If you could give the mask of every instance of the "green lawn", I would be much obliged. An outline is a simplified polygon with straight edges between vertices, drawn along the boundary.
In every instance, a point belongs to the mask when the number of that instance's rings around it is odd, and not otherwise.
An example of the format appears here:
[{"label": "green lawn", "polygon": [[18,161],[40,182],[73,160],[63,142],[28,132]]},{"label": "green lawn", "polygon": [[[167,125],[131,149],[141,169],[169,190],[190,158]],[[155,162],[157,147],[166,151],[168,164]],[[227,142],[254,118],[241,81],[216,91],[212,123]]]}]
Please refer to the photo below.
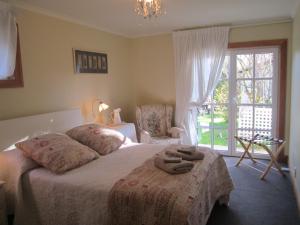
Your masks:
[{"label": "green lawn", "polygon": [[[214,121],[213,123],[215,128],[214,133],[214,141],[215,145],[226,146],[228,145],[228,121],[227,116],[224,112],[220,111],[215,113],[214,114]],[[212,130],[205,128],[198,128],[198,135],[199,144],[211,145],[211,134]],[[198,118],[198,123],[199,121],[202,126],[212,126],[211,114],[203,114],[205,115],[200,115]],[[216,128],[220,128],[221,129],[216,129]]]}]

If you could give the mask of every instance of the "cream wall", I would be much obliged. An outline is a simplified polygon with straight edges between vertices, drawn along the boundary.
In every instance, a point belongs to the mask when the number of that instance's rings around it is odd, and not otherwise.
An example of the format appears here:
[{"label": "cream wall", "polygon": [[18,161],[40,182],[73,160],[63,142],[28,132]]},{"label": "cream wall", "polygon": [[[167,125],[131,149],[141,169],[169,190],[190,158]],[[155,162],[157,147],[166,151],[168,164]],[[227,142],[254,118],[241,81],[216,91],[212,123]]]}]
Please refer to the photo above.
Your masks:
[{"label": "cream wall", "polygon": [[167,35],[152,36],[144,38],[133,39],[131,42],[132,53],[133,81],[135,85],[135,100],[137,105],[143,104],[164,102],[165,103],[175,103],[175,81],[174,74],[173,51],[172,40],[171,35],[167,34]]},{"label": "cream wall", "polygon": [[[133,92],[130,74],[130,64],[129,60],[130,50],[130,40],[120,36],[110,34],[86,27],[39,14],[23,10],[17,11],[17,20],[19,25],[23,71],[24,83],[24,88],[0,89],[0,120],[40,113],[62,110],[79,107],[86,108],[88,112],[91,108],[90,103],[96,98],[102,99],[113,107],[121,107],[123,110],[122,114],[126,120],[132,119],[132,107]],[[74,74],[73,67],[72,48],[77,48],[87,50],[104,52],[108,54],[108,67],[109,73],[105,75],[84,74],[80,75]]]},{"label": "cream wall", "polygon": [[[172,44],[172,37],[170,33],[162,35],[138,38],[131,41],[134,59],[135,70],[133,72],[134,76],[134,80],[136,87],[135,91],[136,105],[161,102],[164,103],[175,103],[175,81],[173,55]],[[290,100],[291,55],[292,31],[292,23],[282,23],[278,24],[255,26],[231,29],[230,36],[230,42],[240,42],[260,40],[281,39],[288,39],[289,42],[288,47],[288,70],[286,104],[286,136],[288,137],[289,130]]]},{"label": "cream wall", "polygon": [[294,20],[293,28],[293,52],[292,50],[293,55],[292,60],[293,60],[292,73],[292,83],[291,106],[291,118],[290,141],[290,164],[291,174],[294,179],[292,180],[294,181],[298,198],[299,210],[300,208],[300,137],[299,139],[300,131],[300,120],[299,116],[300,102],[300,91],[299,87],[300,81],[300,6]]},{"label": "cream wall", "polygon": [[[121,107],[123,118],[128,121],[133,121],[135,117],[134,113],[136,105],[151,103],[175,103],[175,84],[172,41],[172,34],[167,34],[133,39],[129,39],[72,23],[24,10],[19,10],[17,15],[20,31],[20,36],[25,88],[0,89],[0,120],[41,113],[80,107],[90,112],[92,99],[100,98],[113,107]],[[231,29],[230,38],[231,42],[260,40],[285,38],[289,39],[289,53],[291,53],[292,23],[278,24]],[[73,72],[72,48],[77,48],[108,53],[109,75],[94,75],[88,74],[78,75]],[[291,54],[289,54],[288,64],[287,122],[286,135],[289,131],[290,71]]]}]

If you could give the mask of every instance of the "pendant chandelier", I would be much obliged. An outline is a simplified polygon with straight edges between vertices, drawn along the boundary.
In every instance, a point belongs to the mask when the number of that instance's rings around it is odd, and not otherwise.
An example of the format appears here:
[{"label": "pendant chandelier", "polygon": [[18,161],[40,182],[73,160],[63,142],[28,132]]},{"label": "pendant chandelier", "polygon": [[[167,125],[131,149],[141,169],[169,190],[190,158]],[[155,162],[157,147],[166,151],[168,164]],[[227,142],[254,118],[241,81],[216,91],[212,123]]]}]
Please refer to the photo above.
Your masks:
[{"label": "pendant chandelier", "polygon": [[162,13],[162,7],[161,0],[136,0],[135,11],[137,14],[142,16],[146,19],[147,18],[151,19],[153,16],[156,17]]}]

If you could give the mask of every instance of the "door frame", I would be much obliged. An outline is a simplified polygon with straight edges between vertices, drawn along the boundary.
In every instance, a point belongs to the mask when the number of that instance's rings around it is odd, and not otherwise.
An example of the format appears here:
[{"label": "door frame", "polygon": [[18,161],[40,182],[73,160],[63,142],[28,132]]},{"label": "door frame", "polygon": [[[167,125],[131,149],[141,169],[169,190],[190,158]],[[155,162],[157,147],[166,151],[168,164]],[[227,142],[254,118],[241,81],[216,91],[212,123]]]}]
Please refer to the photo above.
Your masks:
[{"label": "door frame", "polygon": [[[250,131],[254,135],[253,131],[260,132],[268,131],[269,130],[259,129],[260,130],[254,129],[254,124],[255,108],[267,107],[272,109],[272,122],[271,137],[278,137],[277,123],[278,123],[277,117],[278,111],[278,99],[277,92],[279,72],[279,51],[278,47],[272,47],[246,48],[232,49],[229,51],[230,59],[230,74],[234,76],[230,79],[230,83],[229,94],[230,98],[229,105],[229,110],[230,120],[233,123],[229,123],[229,140],[229,154],[232,156],[240,156],[244,152],[238,151],[237,152],[236,141],[234,137],[238,130]],[[273,53],[275,62],[274,63],[274,73],[272,78],[258,78],[253,76],[252,78],[236,78],[237,70],[236,72],[237,64],[237,55],[253,55],[253,73],[255,70],[255,55],[264,53]],[[237,98],[237,83],[242,80],[251,81],[253,85],[258,81],[271,80],[272,82],[272,104],[257,104],[254,100],[255,92],[254,85],[252,90],[253,102],[251,103],[237,103],[235,99]],[[244,107],[248,106],[252,108],[253,112],[253,119],[252,117],[253,129],[238,128],[236,123],[238,110],[238,107]],[[266,151],[265,154],[252,152],[252,148],[251,150],[253,158],[266,159],[270,159]]]},{"label": "door frame", "polygon": [[[277,99],[278,97],[277,112],[277,119],[278,123],[276,129],[278,136],[283,139],[285,138],[285,122],[286,100],[287,70],[287,53],[288,39],[277,39],[275,40],[250,41],[248,42],[236,42],[228,44],[228,49],[248,48],[267,47],[277,47],[279,50],[279,63],[278,86],[278,94]],[[284,154],[284,150],[278,157],[279,162],[283,162],[287,163],[289,157]]]}]

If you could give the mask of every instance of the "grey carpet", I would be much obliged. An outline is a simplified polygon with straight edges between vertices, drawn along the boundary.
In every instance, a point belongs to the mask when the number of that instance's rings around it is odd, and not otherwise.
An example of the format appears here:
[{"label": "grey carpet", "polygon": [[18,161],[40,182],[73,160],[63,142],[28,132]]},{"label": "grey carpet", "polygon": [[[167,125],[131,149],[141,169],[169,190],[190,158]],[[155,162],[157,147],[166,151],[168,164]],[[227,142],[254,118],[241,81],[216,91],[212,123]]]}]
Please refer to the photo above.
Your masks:
[{"label": "grey carpet", "polygon": [[[297,204],[295,198],[289,176],[284,178],[277,172],[272,170],[267,176],[265,182],[259,179],[260,174],[259,172],[242,164],[239,168],[234,166],[238,159],[233,157],[224,157],[235,185],[235,190],[231,193],[231,197],[229,207],[219,206],[216,204],[210,217],[207,225],[300,225],[300,220],[297,208]],[[247,164],[253,165],[249,160],[245,160],[246,165]],[[257,168],[263,169],[265,168],[257,164]]]}]

